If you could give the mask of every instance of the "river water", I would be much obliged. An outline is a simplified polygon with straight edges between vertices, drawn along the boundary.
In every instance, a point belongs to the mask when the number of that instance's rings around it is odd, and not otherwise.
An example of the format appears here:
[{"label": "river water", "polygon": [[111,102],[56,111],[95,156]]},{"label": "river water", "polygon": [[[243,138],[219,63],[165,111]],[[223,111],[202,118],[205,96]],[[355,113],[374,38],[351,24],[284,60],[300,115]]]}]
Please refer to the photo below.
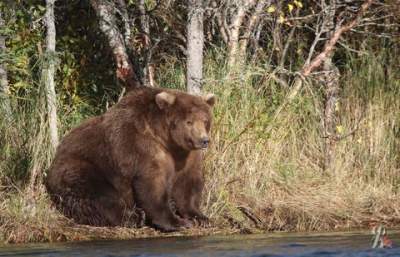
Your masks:
[{"label": "river water", "polygon": [[389,236],[393,243],[394,247],[390,249],[371,249],[371,235],[364,233],[340,233],[318,234],[314,233],[306,234],[297,234],[275,233],[256,235],[207,236],[203,237],[178,237],[128,240],[124,241],[105,241],[70,243],[37,244],[23,245],[10,245],[0,246],[0,256],[65,257],[130,257],[139,256],[143,257],[158,256],[247,256],[260,257],[264,256],[283,257],[294,256],[298,257],[303,256],[312,257],[339,256],[362,257],[366,256],[379,257],[400,256],[400,232],[388,232]]}]

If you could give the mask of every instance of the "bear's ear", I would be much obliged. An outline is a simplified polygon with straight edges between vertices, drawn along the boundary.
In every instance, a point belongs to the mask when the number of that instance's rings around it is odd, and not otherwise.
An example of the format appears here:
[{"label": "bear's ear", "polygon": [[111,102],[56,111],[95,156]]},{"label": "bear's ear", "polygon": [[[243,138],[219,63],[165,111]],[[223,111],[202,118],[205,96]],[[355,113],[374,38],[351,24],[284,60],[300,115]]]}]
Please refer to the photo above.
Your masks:
[{"label": "bear's ear", "polygon": [[164,109],[174,104],[176,98],[175,95],[165,92],[160,92],[162,93],[158,93],[155,97],[155,100],[157,104],[160,109]]},{"label": "bear's ear", "polygon": [[209,106],[213,107],[216,101],[216,97],[215,95],[210,93],[210,94],[205,95],[207,96],[203,96],[203,100],[206,101]]}]

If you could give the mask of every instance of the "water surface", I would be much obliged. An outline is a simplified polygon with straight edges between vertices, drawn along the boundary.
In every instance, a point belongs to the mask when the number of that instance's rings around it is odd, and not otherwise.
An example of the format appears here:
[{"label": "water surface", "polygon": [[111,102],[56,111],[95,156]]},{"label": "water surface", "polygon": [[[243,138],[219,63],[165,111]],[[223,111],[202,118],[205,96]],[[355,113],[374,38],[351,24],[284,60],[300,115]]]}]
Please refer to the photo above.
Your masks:
[{"label": "water surface", "polygon": [[364,233],[339,233],[319,234],[315,233],[303,234],[269,233],[271,234],[192,237],[177,237],[150,239],[140,239],[121,241],[105,241],[70,243],[15,245],[0,246],[0,257],[6,256],[59,257],[130,257],[139,256],[143,257],[164,256],[247,256],[260,257],[264,256],[285,257],[294,256],[298,257],[303,256],[317,257],[336,256],[365,257],[363,256],[379,257],[400,256],[400,232],[388,232],[394,244],[394,249],[371,249],[371,235]]}]

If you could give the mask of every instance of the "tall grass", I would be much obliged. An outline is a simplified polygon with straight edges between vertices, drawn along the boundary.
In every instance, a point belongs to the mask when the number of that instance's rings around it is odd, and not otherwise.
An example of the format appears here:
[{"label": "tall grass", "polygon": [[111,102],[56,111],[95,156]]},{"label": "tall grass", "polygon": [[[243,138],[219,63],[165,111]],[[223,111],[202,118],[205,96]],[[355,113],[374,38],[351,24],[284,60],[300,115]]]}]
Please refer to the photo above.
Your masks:
[{"label": "tall grass", "polygon": [[[324,230],[365,227],[380,221],[394,226],[400,223],[400,114],[400,90],[399,71],[393,66],[389,77],[381,67],[382,55],[365,55],[357,58],[349,57],[346,66],[341,67],[341,97],[336,109],[339,120],[340,132],[345,137],[336,143],[334,167],[330,173],[325,173],[322,168],[324,148],[323,128],[321,124],[323,109],[323,88],[317,84],[306,84],[299,96],[274,119],[275,112],[283,102],[288,89],[280,86],[268,77],[270,71],[259,65],[248,65],[229,75],[219,54],[210,54],[205,65],[205,91],[212,92],[218,96],[218,102],[214,110],[213,142],[206,155],[206,189],[204,193],[204,210],[218,226],[239,228],[254,227],[267,230],[285,230],[289,231]],[[26,193],[27,179],[33,170],[45,172],[51,160],[46,129],[46,118],[41,110],[43,104],[39,93],[38,97],[27,96],[23,99],[14,99],[12,120],[4,123],[4,113],[0,113],[3,122],[0,125],[0,147],[2,154],[0,161],[0,179],[2,188],[0,195],[0,238],[13,241],[25,241],[88,238],[88,230],[74,230],[74,224],[66,220],[52,208],[43,187],[39,187],[39,192],[32,198]],[[82,101],[70,106],[59,106],[59,128],[64,133],[86,118],[102,111],[107,106],[91,106]],[[160,86],[184,89],[185,77],[183,65],[177,60],[171,59],[160,68],[157,77]],[[42,231],[30,238],[29,231],[20,229],[32,226],[31,231]],[[18,230],[26,237],[15,236]],[[108,231],[109,235],[116,237],[115,233]],[[128,236],[136,233],[124,231]]]},{"label": "tall grass", "polygon": [[[236,78],[225,80],[214,71],[219,69],[218,63],[208,63],[207,68],[207,89],[216,93],[220,97],[215,112],[215,124],[213,132],[214,143],[207,157],[207,186],[205,204],[208,214],[213,217],[223,217],[227,215],[239,221],[255,222],[257,226],[270,230],[323,230],[353,227],[363,227],[378,222],[386,222],[392,224],[399,224],[400,218],[399,186],[400,162],[399,144],[400,140],[400,84],[395,69],[389,77],[385,76],[380,56],[364,56],[357,59],[350,59],[347,67],[342,67],[341,98],[336,109],[343,138],[336,144],[334,166],[331,173],[327,174],[322,171],[322,164],[324,149],[322,124],[323,98],[317,85],[309,85],[304,88],[300,96],[280,114],[276,120],[270,120],[282,100],[282,89],[276,89],[273,81],[258,79],[256,84],[254,77],[261,76],[255,67],[247,67],[238,74]],[[237,207],[245,207],[251,215],[239,211]]]}]

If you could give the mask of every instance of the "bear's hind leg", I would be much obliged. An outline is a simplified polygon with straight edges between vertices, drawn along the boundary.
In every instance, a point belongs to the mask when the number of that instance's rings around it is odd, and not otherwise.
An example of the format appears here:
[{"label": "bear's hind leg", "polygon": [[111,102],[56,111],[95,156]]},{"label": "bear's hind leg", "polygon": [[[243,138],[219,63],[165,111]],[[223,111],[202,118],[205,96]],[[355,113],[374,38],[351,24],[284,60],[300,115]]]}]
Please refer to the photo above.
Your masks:
[{"label": "bear's hind leg", "polygon": [[48,190],[51,195],[52,200],[56,203],[56,207],[66,216],[73,219],[76,223],[98,226],[117,226],[122,224],[125,214],[133,206],[133,198],[128,202],[120,196],[118,191],[107,181],[102,172],[98,170],[95,166],[88,162],[74,159],[68,159],[53,167],[53,174],[48,181]]}]

